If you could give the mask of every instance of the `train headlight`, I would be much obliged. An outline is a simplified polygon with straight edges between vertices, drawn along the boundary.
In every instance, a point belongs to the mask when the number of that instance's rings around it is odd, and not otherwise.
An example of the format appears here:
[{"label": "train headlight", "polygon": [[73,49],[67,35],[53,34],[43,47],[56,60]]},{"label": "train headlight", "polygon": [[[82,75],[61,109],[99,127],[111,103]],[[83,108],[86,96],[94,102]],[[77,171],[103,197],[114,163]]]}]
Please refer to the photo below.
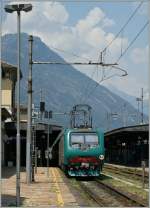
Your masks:
[{"label": "train headlight", "polygon": [[100,155],[99,158],[100,160],[104,160],[104,155]]}]

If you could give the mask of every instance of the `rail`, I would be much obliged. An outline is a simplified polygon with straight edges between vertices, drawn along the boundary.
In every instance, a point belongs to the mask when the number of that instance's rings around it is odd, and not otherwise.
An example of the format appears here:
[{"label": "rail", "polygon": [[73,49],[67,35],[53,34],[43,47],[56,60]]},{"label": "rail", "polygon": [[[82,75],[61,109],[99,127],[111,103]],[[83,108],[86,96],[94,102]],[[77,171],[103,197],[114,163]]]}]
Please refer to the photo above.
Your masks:
[{"label": "rail", "polygon": [[121,197],[130,201],[134,204],[139,207],[139,206],[142,207],[147,207],[148,205],[149,204],[144,201],[146,200],[141,199],[138,195],[138,197],[130,193],[124,192],[126,191],[121,191],[118,187],[116,188],[110,185],[111,184],[106,184],[102,181],[100,179],[96,179],[96,182],[103,188],[107,190],[113,192],[111,193],[116,194]]},{"label": "rail", "polygon": [[[99,179],[95,179],[94,181],[78,181],[79,184],[83,191],[87,193],[89,197],[93,200],[100,206],[106,207],[110,206],[112,207],[111,201],[113,204],[114,207],[123,206],[127,207],[131,206],[138,207],[148,207],[148,202],[147,202],[139,197],[139,196],[129,193],[126,192],[121,190],[117,187],[117,188],[114,187],[109,184],[105,184],[104,182]],[[113,200],[115,202],[112,202]],[[109,193],[109,198],[108,196]],[[116,203],[118,204],[115,204]]]},{"label": "rail", "polygon": [[[125,176],[133,176],[131,177],[138,180],[142,180],[142,173],[143,175],[142,171],[139,170],[135,168],[135,169],[120,168],[115,166],[111,166],[105,165],[103,169],[105,172],[105,170],[113,173]],[[147,173],[146,170],[144,175],[145,179],[145,183],[146,181],[148,184],[149,178],[148,171]]]}]

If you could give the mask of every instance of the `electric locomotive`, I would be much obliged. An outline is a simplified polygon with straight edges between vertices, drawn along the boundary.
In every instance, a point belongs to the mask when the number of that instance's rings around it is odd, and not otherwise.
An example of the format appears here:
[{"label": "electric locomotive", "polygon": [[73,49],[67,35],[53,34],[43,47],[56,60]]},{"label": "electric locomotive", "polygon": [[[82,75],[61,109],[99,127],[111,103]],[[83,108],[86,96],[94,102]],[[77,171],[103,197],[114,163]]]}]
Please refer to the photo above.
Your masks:
[{"label": "electric locomotive", "polygon": [[90,176],[95,177],[99,176],[102,169],[103,164],[104,160],[104,133],[97,129],[96,130],[89,128],[82,129],[78,128],[72,128],[70,129],[66,129],[60,134],[59,147],[59,166],[70,176],[84,176],[88,177]]}]

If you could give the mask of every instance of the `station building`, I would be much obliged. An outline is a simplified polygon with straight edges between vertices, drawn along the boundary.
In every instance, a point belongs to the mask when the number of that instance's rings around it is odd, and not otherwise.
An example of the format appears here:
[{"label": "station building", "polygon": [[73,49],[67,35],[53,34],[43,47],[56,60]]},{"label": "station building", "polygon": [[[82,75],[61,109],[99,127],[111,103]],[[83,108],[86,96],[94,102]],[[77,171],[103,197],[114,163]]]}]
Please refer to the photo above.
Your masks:
[{"label": "station building", "polygon": [[[1,106],[2,112],[2,165],[5,166],[15,166],[16,164],[16,134],[17,130],[16,121],[16,111],[15,96],[15,92],[17,77],[17,67],[11,64],[1,61],[2,75],[2,108]],[[47,148],[46,144],[47,144],[48,131],[47,130],[47,124],[45,123],[37,123],[34,132],[36,140],[35,140],[39,155],[38,156],[38,166],[46,166],[46,163],[45,152]],[[26,146],[27,124],[27,107],[24,105],[20,104],[20,127],[21,149],[21,166],[25,166],[26,164]],[[53,124],[49,124],[51,131],[49,136],[50,140],[50,145],[54,140],[61,130],[62,127],[52,123]],[[50,161],[50,164],[53,165],[57,164],[58,156],[57,152],[54,148],[55,153],[55,157]],[[22,78],[22,73],[20,71],[21,77],[19,78]]]},{"label": "station building", "polygon": [[[11,64],[5,63],[7,62],[0,61],[2,72],[2,81],[1,88],[2,86],[1,96],[1,100],[2,120],[2,151],[2,165],[4,165],[4,154],[5,156],[4,150],[5,142],[8,138],[6,133],[5,124],[7,121],[11,121],[15,119],[15,90],[17,78],[17,67]],[[22,73],[21,76],[22,78]]]},{"label": "station building", "polygon": [[[49,125],[49,129],[50,127],[49,136],[49,146],[51,146],[54,141],[59,133],[61,132],[62,127],[54,124],[51,124],[47,125],[46,123],[36,123],[33,130],[33,135],[32,140],[34,143],[34,148],[37,148],[37,153],[38,151],[37,158],[37,166],[41,166],[42,167],[46,166],[46,159],[47,161],[46,155],[47,148],[48,128]],[[8,137],[6,142],[5,143],[5,161],[4,165],[7,166],[11,162],[14,167],[16,164],[16,122],[9,122],[5,124],[6,132]],[[21,141],[21,166],[26,166],[26,145],[27,125],[27,121],[21,121],[20,129]],[[56,166],[58,163],[58,147],[57,144],[54,150],[54,155],[53,159],[49,161],[50,166]]]},{"label": "station building", "polygon": [[105,133],[105,146],[106,150],[105,155],[105,161],[109,163],[124,165],[131,166],[141,166],[141,161],[145,161],[147,166],[148,166],[149,160],[149,125],[147,124],[141,124],[143,125],[130,126],[124,127],[117,129],[112,130]]}]

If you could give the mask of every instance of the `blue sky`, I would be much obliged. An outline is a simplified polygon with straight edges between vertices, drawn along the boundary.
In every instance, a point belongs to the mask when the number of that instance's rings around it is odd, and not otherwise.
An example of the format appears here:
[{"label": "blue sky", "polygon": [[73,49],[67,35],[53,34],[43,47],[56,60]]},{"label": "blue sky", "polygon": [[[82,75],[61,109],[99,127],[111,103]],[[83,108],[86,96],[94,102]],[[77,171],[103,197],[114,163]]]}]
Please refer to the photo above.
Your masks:
[{"label": "blue sky", "polygon": [[[87,57],[91,60],[97,60],[100,52],[112,39],[124,24],[140,2],[123,2],[119,3],[113,2],[101,3],[62,3],[54,1],[33,3],[33,1],[25,1],[33,4],[33,10],[28,14],[22,14],[22,31],[38,36],[51,48],[51,46],[64,50],[70,53],[75,53],[81,56]],[[129,75],[126,78],[116,77],[100,83],[108,87],[112,85],[128,94],[138,96],[140,91],[140,88],[143,87],[146,93],[148,89],[148,29],[146,28],[125,55],[119,62],[119,66],[127,70]],[[145,2],[141,7],[123,32],[123,36],[119,36],[108,51],[106,55],[106,62],[114,62],[120,54],[122,43],[123,47],[122,50],[126,50],[125,49],[148,19],[147,8],[149,3]],[[16,32],[16,28],[14,26],[16,23],[16,16],[13,14],[4,14],[4,11],[2,15],[3,19],[3,25],[2,32],[3,34]],[[67,54],[57,51],[65,60],[78,60],[80,61],[85,59],[79,59]],[[94,69],[87,67],[77,68],[76,68],[89,76],[91,76]],[[101,78],[101,72],[99,72],[99,76],[92,77],[94,80],[99,81]],[[117,72],[112,70],[112,74]],[[7,3],[3,0],[3,4]],[[22,3],[22,0],[17,2]],[[11,1],[12,4],[15,1]]]},{"label": "blue sky", "polygon": [[[74,25],[80,19],[84,18],[89,11],[90,11],[92,7],[99,7],[106,13],[109,18],[113,19],[116,23],[111,29],[112,32],[117,33],[121,26],[126,22],[128,18],[139,4],[140,2],[135,3],[131,2],[132,3],[127,2],[115,3],[106,2],[106,3],[101,2],[99,3],[64,3],[65,6],[69,13],[70,15],[71,13],[68,23],[70,25]],[[129,38],[131,38],[137,33],[134,31],[138,31],[138,27],[140,30],[140,24],[142,27],[143,22],[148,19],[147,9],[148,3],[144,2],[139,11],[128,25],[125,30],[125,34],[127,34]],[[143,44],[143,38],[139,38],[139,45],[141,42],[141,47]],[[145,40],[145,45],[147,41],[147,37]]]}]

